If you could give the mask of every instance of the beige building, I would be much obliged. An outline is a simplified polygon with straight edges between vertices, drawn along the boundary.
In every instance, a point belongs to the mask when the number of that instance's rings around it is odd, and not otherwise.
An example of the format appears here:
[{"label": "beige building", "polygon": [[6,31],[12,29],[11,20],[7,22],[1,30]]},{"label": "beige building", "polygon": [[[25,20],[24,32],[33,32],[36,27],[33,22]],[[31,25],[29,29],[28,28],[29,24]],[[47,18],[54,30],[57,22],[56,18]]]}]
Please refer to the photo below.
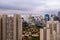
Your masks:
[{"label": "beige building", "polygon": [[57,36],[55,31],[53,31],[53,40],[57,40]]},{"label": "beige building", "polygon": [[40,40],[44,40],[44,36],[43,35],[44,31],[43,33],[43,29],[40,29]]},{"label": "beige building", "polygon": [[47,21],[47,26],[50,30],[50,34],[51,40],[56,40],[57,38],[57,34],[60,34],[60,27],[59,23],[60,25],[59,21],[54,21],[53,18],[52,16],[50,21]]},{"label": "beige building", "polygon": [[7,40],[13,40],[13,17],[11,16],[7,18]]},{"label": "beige building", "polygon": [[58,35],[59,31],[59,27],[60,29],[59,24],[59,22],[58,21],[54,21],[53,18],[53,16],[50,21],[47,21],[47,27],[50,28],[51,33],[50,31],[51,35],[54,30],[55,30],[55,31]]},{"label": "beige building", "polygon": [[1,34],[0,35],[3,37],[0,37],[1,38],[3,38],[0,40],[22,40],[22,20],[21,15],[15,14],[14,16],[2,15],[1,19],[1,23],[0,27],[2,27],[0,30]]},{"label": "beige building", "polygon": [[50,29],[48,28],[41,28],[40,31],[40,40],[50,40]]},{"label": "beige building", "polygon": [[2,15],[2,24],[1,22],[2,26],[1,25],[2,28],[2,40],[7,40],[7,15]]},{"label": "beige building", "polygon": [[14,15],[14,32],[13,30],[14,34],[13,32],[14,36],[14,40],[22,40],[22,19],[20,15]]},{"label": "beige building", "polygon": [[1,40],[1,15],[0,17],[0,40]]}]

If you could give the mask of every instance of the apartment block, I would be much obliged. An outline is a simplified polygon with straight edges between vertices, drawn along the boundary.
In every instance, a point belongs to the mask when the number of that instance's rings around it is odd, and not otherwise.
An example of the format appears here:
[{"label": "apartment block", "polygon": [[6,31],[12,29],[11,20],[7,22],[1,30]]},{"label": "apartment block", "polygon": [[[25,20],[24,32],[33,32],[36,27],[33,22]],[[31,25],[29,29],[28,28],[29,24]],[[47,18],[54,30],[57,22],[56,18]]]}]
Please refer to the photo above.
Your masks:
[{"label": "apartment block", "polygon": [[54,21],[53,18],[53,16],[50,21],[47,21],[47,27],[50,28],[50,33],[53,34],[54,29],[56,33],[59,34],[59,27],[60,29],[59,25],[59,21]]},{"label": "apartment block", "polygon": [[1,28],[2,32],[2,40],[7,40],[7,15],[2,15],[2,30]]},{"label": "apartment block", "polygon": [[41,28],[40,31],[40,40],[50,40],[50,29],[48,28]]},{"label": "apartment block", "polygon": [[1,15],[0,18],[0,40],[1,40],[1,33],[2,35],[1,30],[2,32],[1,27],[2,29],[1,25],[2,27],[1,20]]},{"label": "apartment block", "polygon": [[14,31],[13,32],[14,36],[14,40],[22,40],[22,19],[20,15],[14,15]]},{"label": "apartment block", "polygon": [[22,40],[22,20],[21,15],[16,14],[12,16],[6,15],[7,14],[3,15],[2,15],[0,19],[0,39],[3,40]]}]

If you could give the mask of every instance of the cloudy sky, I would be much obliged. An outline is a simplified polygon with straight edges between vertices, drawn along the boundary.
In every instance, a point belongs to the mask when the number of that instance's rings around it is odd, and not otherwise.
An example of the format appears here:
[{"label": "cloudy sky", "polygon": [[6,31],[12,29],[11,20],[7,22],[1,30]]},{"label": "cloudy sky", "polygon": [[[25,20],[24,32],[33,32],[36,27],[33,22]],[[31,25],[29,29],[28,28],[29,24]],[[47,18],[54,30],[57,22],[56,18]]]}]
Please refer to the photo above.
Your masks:
[{"label": "cloudy sky", "polygon": [[[56,13],[57,9],[59,12],[60,8],[60,0],[0,0],[0,11],[1,13],[3,9],[4,12],[9,10],[11,13],[13,11],[14,12],[19,12],[23,14],[34,13],[35,14],[39,14],[52,13]],[[11,11],[11,10],[12,10],[12,11]]]}]

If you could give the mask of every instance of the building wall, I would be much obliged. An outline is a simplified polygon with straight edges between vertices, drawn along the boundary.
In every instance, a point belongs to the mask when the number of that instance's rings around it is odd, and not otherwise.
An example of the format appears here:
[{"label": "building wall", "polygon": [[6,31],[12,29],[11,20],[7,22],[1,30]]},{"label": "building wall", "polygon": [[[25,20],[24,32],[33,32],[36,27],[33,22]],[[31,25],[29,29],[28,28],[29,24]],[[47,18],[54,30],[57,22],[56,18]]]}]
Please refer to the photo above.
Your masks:
[{"label": "building wall", "polygon": [[1,16],[0,18],[0,40],[1,40]]},{"label": "building wall", "polygon": [[44,40],[43,31],[43,29],[40,29],[40,40]]},{"label": "building wall", "polygon": [[[8,17],[8,15],[2,15],[1,19],[0,20],[0,39],[2,40],[22,40],[22,20],[21,16],[16,14],[16,16],[15,14],[12,18],[12,16]],[[1,39],[1,38],[2,38],[3,39]]]},{"label": "building wall", "polygon": [[45,36],[47,36],[47,40],[50,40],[50,29],[45,30],[47,31],[47,35]]},{"label": "building wall", "polygon": [[7,36],[6,37],[7,33],[7,29],[6,31],[7,25],[7,15],[2,15],[2,40],[6,40]]},{"label": "building wall", "polygon": [[22,40],[22,19],[21,14],[18,18],[18,40]]},{"label": "building wall", "polygon": [[56,33],[60,32],[59,31],[59,22],[57,21],[47,21],[47,27],[50,28],[51,33],[51,35],[54,30],[55,30]]},{"label": "building wall", "polygon": [[13,40],[13,17],[8,17],[7,24],[7,40]]},{"label": "building wall", "polygon": [[48,28],[41,28],[40,31],[40,40],[50,40],[51,39],[50,34],[50,29]]},{"label": "building wall", "polygon": [[14,15],[14,40],[22,40],[22,19],[20,15]]}]

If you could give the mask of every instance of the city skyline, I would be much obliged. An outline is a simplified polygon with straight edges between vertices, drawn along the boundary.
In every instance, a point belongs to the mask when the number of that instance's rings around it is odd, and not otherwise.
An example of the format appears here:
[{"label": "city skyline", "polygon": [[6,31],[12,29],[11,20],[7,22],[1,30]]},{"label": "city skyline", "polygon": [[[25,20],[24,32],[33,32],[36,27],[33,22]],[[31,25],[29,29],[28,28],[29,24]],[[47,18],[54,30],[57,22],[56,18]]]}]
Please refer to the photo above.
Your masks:
[{"label": "city skyline", "polygon": [[[42,18],[42,16],[36,16],[36,17],[32,17],[31,15],[28,17],[28,21],[24,21],[24,18],[21,17],[21,15],[18,14],[15,14],[11,16],[11,15],[8,15],[8,14],[3,14],[3,15],[0,15],[0,27],[1,29],[0,29],[0,34],[1,35],[0,38],[1,40],[35,40],[35,37],[37,40],[55,40],[55,39],[59,40],[60,39],[60,36],[57,36],[60,35],[60,31],[59,30],[60,30],[59,26],[60,27],[60,20],[59,19],[60,19],[60,14],[58,16],[51,15],[51,16],[48,14],[45,15],[45,18]],[[46,18],[50,16],[50,18]],[[55,17],[56,19],[54,19]],[[47,21],[46,19],[48,19]],[[48,35],[50,35],[48,36]],[[60,13],[60,12],[59,12]],[[58,17],[58,18],[57,17]]]},{"label": "city skyline", "polygon": [[0,0],[0,40],[60,40],[60,0]]}]

